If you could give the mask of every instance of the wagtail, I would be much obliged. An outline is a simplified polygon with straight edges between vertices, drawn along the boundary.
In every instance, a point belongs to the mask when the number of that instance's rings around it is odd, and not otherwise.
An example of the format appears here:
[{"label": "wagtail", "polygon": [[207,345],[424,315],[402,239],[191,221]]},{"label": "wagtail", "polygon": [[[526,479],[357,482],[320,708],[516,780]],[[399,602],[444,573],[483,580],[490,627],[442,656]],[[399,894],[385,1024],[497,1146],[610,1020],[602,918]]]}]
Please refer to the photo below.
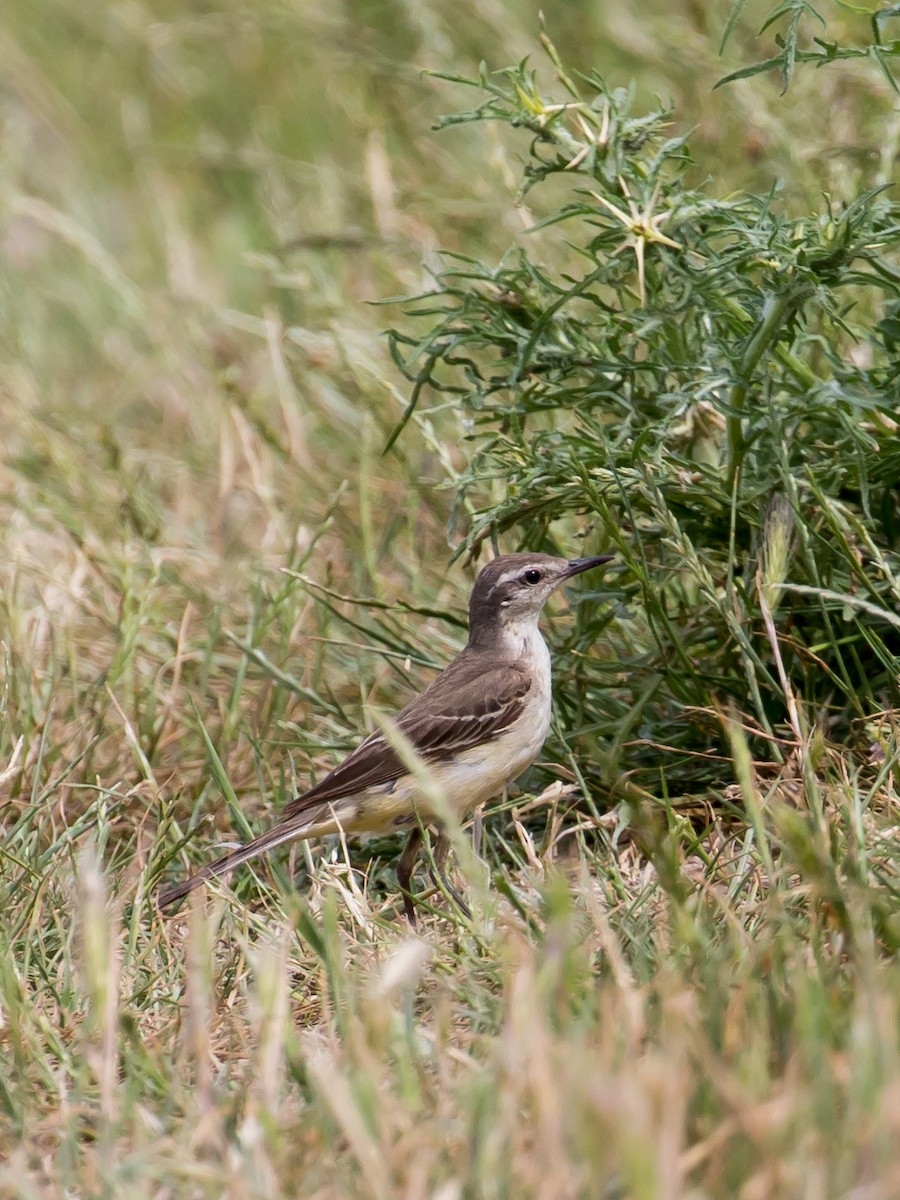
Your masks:
[{"label": "wagtail", "polygon": [[435,789],[443,801],[442,810],[461,820],[488,799],[493,798],[535,761],[545,741],[551,717],[551,659],[537,623],[545,603],[555,589],[576,575],[610,561],[609,555],[569,560],[538,553],[521,553],[498,557],[481,569],[470,597],[468,643],[455,660],[396,716],[394,724],[427,768],[432,787],[426,787],[380,730],[367,737],[340,765],[308,791],[289,802],[274,828],[159,894],[161,907],[175,902],[212,877],[219,876],[284,843],[342,832],[356,834],[411,830],[396,869],[407,918],[416,923],[410,884],[425,828],[435,827],[437,835],[433,856],[436,879],[466,909],[443,874],[450,843],[434,801]]}]

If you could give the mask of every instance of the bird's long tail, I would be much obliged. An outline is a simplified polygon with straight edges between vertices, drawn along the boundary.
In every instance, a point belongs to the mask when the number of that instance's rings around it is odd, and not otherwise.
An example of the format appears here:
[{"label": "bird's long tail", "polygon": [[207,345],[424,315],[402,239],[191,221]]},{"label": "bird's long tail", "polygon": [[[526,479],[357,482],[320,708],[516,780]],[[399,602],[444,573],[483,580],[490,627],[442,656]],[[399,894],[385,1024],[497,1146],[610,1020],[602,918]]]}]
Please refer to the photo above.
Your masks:
[{"label": "bird's long tail", "polygon": [[333,833],[350,827],[356,814],[356,806],[343,802],[340,807],[330,804],[319,804],[307,811],[300,812],[277,825],[245,845],[227,854],[180,883],[161,890],[157,896],[158,907],[163,908],[175,903],[210,879],[226,874],[244,863],[285,843],[295,840],[305,840]]}]

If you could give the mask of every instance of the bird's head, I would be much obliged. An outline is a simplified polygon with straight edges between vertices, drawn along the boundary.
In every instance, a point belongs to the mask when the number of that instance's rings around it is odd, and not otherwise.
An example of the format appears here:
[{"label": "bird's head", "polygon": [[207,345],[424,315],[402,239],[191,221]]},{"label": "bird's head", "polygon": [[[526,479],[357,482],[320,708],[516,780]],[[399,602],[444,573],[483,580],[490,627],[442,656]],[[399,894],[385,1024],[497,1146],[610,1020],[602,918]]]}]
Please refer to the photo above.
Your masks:
[{"label": "bird's head", "polygon": [[521,553],[501,556],[486,564],[479,573],[471,596],[469,608],[469,642],[478,641],[481,635],[496,636],[495,631],[536,624],[545,603],[554,590],[569,579],[585,571],[611,561],[612,556],[608,555],[569,560],[540,553]]}]

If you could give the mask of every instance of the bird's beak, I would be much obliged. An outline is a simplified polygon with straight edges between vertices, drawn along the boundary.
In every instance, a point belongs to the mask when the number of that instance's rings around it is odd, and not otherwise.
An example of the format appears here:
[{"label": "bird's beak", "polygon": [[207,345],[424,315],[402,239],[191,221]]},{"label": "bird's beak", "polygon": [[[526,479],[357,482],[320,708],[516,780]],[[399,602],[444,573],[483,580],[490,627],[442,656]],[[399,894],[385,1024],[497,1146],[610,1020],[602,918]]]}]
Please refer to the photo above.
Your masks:
[{"label": "bird's beak", "polygon": [[563,575],[563,579],[567,579],[586,571],[609,562],[613,560],[614,556],[610,555],[599,556],[570,560]]}]

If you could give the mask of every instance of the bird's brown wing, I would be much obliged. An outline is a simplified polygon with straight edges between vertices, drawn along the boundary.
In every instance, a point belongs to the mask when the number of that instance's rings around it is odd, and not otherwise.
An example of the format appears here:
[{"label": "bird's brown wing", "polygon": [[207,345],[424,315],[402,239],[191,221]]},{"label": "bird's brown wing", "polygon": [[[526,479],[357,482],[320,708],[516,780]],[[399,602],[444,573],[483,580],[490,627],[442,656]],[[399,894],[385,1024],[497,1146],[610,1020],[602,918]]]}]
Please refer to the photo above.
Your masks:
[{"label": "bird's brown wing", "polygon": [[[522,711],[532,683],[529,673],[515,664],[500,660],[485,664],[483,655],[470,655],[464,652],[395,718],[395,723],[425,762],[436,763],[483,743],[514,723]],[[381,732],[376,731],[360,744],[341,764],[307,792],[291,801],[281,813],[281,820],[288,819],[314,805],[357,794],[368,788],[389,783],[407,772],[407,768]]]}]

